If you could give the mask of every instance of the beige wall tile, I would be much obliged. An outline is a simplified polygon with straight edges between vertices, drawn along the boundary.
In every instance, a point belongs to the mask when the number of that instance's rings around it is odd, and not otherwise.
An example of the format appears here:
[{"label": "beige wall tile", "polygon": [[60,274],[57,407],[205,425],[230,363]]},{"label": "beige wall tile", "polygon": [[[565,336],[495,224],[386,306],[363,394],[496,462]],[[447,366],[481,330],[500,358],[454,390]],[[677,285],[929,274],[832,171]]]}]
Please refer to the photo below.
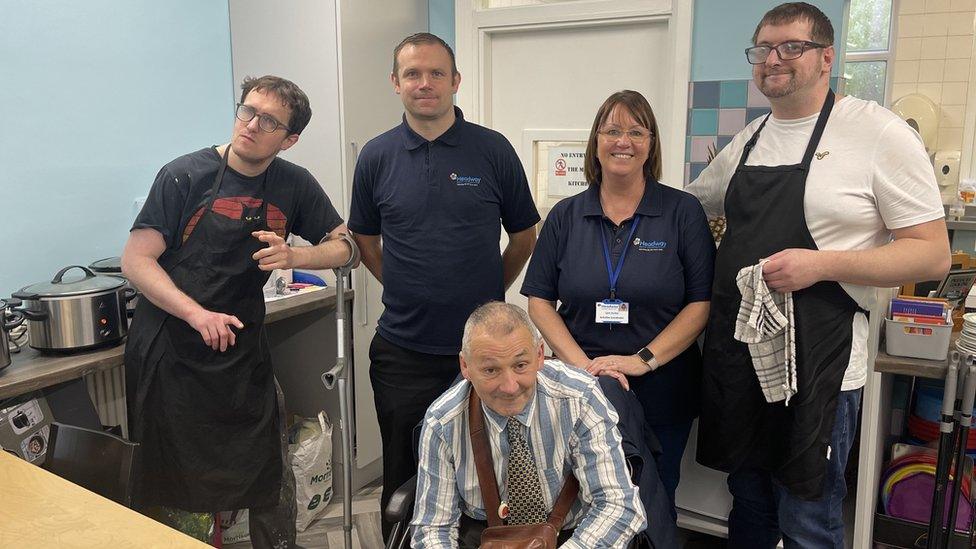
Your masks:
[{"label": "beige wall tile", "polygon": [[965,105],[967,102],[968,86],[968,82],[947,82],[942,84],[942,97],[941,101],[943,105]]},{"label": "beige wall tile", "polygon": [[947,38],[946,59],[968,59],[972,56],[973,42],[973,37],[971,36],[951,36]]},{"label": "beige wall tile", "polygon": [[925,60],[920,62],[919,67],[918,82],[942,82],[945,70],[946,62],[945,60]]},{"label": "beige wall tile", "polygon": [[941,83],[920,83],[917,87],[917,92],[927,97],[937,104],[941,103],[943,84]]},{"label": "beige wall tile", "polygon": [[899,16],[898,31],[899,38],[918,37],[923,36],[923,24],[925,15],[921,14],[914,15],[909,15]]},{"label": "beige wall tile", "polygon": [[920,55],[921,50],[922,38],[899,38],[896,42],[896,47],[895,51],[896,55],[896,60],[917,60],[921,58]]},{"label": "beige wall tile", "polygon": [[917,83],[918,81],[919,68],[920,62],[918,61],[895,61],[894,83]]},{"label": "beige wall tile", "polygon": [[897,14],[902,15],[924,13],[925,9],[925,0],[901,0]]},{"label": "beige wall tile", "polygon": [[892,87],[892,101],[896,100],[906,95],[917,92],[917,84],[913,83],[894,83]]},{"label": "beige wall tile", "polygon": [[925,9],[926,13],[947,12],[950,10],[950,0],[925,0]]},{"label": "beige wall tile", "polygon": [[943,36],[939,37],[923,37],[921,40],[920,55],[920,59],[925,60],[946,59],[946,49],[948,37]]},{"label": "beige wall tile", "polygon": [[968,82],[970,73],[970,65],[971,61],[968,59],[953,59],[945,61],[945,69],[943,79],[944,82]]},{"label": "beige wall tile", "polygon": [[974,23],[974,19],[976,19],[976,13],[972,12],[966,12],[964,13],[955,13],[951,19],[950,19],[948,31],[949,35],[969,35],[973,33]]},{"label": "beige wall tile", "polygon": [[965,110],[965,106],[961,105],[944,105],[941,107],[942,115],[940,123],[940,128],[963,128],[964,124]]},{"label": "beige wall tile", "polygon": [[965,11],[976,11],[976,0],[950,0],[950,10],[954,12]]},{"label": "beige wall tile", "polygon": [[961,150],[963,130],[962,128],[940,128],[938,133],[937,148],[940,150]]},{"label": "beige wall tile", "polygon": [[948,27],[950,18],[948,13],[933,13],[928,11],[923,16],[923,30],[922,35],[926,37],[939,36],[946,36],[948,33]]}]

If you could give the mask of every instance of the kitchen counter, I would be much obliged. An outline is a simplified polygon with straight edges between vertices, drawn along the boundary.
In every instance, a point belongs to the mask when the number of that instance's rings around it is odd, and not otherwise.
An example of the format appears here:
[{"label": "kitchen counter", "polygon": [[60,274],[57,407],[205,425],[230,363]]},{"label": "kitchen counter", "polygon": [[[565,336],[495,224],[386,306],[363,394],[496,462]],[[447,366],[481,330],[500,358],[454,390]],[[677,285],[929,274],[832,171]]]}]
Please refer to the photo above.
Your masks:
[{"label": "kitchen counter", "polygon": [[[115,368],[123,363],[125,345],[121,344],[114,347],[92,351],[66,354],[42,353],[29,347],[11,355],[12,361],[11,365],[0,372],[0,399],[18,395],[82,377],[93,372]],[[266,304],[266,325],[271,324],[319,309],[334,309],[336,302],[335,289],[330,287],[323,290],[304,293],[270,302]],[[347,290],[345,296],[346,300],[351,300],[354,294],[353,290]]]}]

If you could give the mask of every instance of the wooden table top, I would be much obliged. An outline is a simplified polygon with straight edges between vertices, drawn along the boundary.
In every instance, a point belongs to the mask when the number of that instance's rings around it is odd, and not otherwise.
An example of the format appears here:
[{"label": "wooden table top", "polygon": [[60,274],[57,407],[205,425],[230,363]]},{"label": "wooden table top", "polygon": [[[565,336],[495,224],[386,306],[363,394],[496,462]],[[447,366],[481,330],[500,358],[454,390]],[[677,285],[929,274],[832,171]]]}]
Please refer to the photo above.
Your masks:
[{"label": "wooden table top", "polygon": [[[29,347],[11,355],[12,364],[0,372],[0,399],[15,396],[81,377],[97,371],[115,368],[123,363],[125,344],[113,347],[87,352],[68,354],[42,353]],[[332,287],[321,290],[299,294],[267,303],[265,321],[269,324],[319,309],[333,309],[336,302],[336,291]],[[347,300],[352,300],[353,290],[347,290],[345,296]]]},{"label": "wooden table top", "polygon": [[125,507],[100,496],[6,452],[0,450],[0,548],[87,548],[110,549],[135,548],[196,548],[205,549],[209,546]]}]

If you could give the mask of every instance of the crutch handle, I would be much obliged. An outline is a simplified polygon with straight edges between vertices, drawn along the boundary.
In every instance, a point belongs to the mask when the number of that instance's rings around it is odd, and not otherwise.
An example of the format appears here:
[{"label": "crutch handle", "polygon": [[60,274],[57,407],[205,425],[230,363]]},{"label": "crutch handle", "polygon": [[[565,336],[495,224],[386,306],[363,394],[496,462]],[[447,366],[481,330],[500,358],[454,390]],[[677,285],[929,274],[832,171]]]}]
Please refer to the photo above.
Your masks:
[{"label": "crutch handle", "polygon": [[976,400],[976,356],[971,354],[966,357],[967,370],[968,370],[963,396],[962,394],[961,420],[963,425],[967,427],[971,425],[973,407]]},{"label": "crutch handle", "polygon": [[337,277],[346,275],[359,265],[361,257],[361,254],[357,244],[351,235],[347,233],[339,233],[339,238],[347,243],[350,248],[350,256],[346,263],[333,269]]}]

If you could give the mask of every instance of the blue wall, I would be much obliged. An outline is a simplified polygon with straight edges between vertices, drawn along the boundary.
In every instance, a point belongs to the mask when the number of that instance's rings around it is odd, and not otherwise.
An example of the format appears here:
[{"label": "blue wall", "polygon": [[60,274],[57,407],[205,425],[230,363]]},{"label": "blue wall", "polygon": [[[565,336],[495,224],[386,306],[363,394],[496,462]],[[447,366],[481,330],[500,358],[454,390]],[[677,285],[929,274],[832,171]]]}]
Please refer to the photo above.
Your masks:
[{"label": "blue wall", "polygon": [[455,17],[454,0],[428,0],[428,21],[429,32],[438,36],[455,49]]},{"label": "blue wall", "polygon": [[[691,82],[744,79],[751,79],[751,67],[746,61],[743,50],[751,44],[751,39],[757,25],[766,11],[782,3],[782,0],[755,0],[731,2],[727,0],[696,0],[694,9]],[[843,25],[845,0],[821,0],[812,2],[831,20],[835,30],[835,48],[843,48],[841,33]],[[834,76],[839,75],[839,63],[835,63],[832,72]]]},{"label": "blue wall", "polygon": [[45,0],[4,0],[0,28],[0,56],[5,82],[0,97],[0,200],[4,230],[0,253],[0,298],[25,285],[51,278],[59,268],[120,254],[134,216],[133,200],[145,196],[160,166],[181,154],[227,140],[233,121],[234,85],[232,81],[228,5],[226,1],[159,0]]}]

